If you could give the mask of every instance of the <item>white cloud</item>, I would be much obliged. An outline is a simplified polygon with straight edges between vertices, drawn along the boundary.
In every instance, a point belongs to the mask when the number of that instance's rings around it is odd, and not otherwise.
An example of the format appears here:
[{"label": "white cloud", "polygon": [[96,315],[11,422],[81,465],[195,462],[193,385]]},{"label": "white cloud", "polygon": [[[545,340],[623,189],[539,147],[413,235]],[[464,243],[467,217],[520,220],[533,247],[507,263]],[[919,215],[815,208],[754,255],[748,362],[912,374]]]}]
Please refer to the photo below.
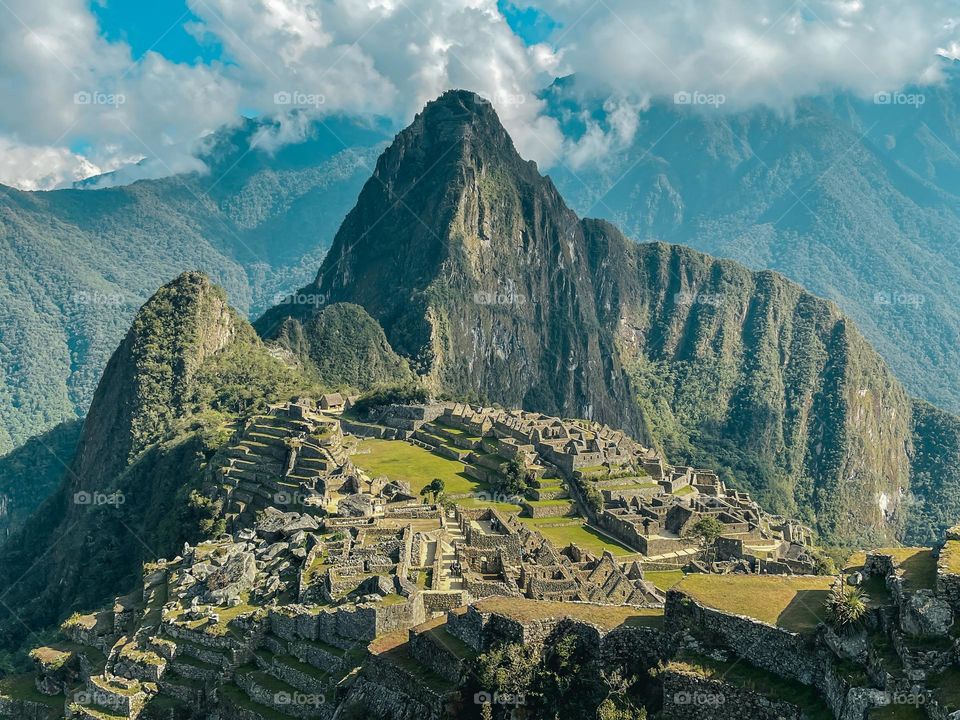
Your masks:
[{"label": "white cloud", "polygon": [[34,146],[17,143],[8,138],[0,137],[0,178],[7,179],[5,184],[12,185],[25,190],[41,190],[56,186],[66,181],[77,181],[103,171],[81,156],[63,148],[44,146]]},{"label": "white cloud", "polygon": [[760,103],[782,108],[801,96],[842,88],[867,97],[879,91],[898,89],[912,82],[939,80],[943,69],[936,49],[953,48],[940,54],[956,53],[960,8],[954,0],[926,0],[866,3],[861,0],[671,0],[605,0],[594,5],[576,0],[543,0],[531,3],[560,20],[569,43],[563,58],[578,72],[578,84],[606,88],[627,96],[659,95],[669,97],[680,91],[724,94],[728,110]]},{"label": "white cloud", "polygon": [[[201,135],[236,119],[241,109],[254,108],[274,114],[302,106],[308,112],[384,113],[403,125],[428,101],[452,86],[475,90],[492,100],[522,153],[547,167],[562,159],[574,166],[630,143],[648,98],[682,91],[724,94],[728,110],[760,102],[782,108],[799,96],[831,89],[848,89],[865,96],[918,81],[935,82],[941,78],[943,58],[960,56],[960,10],[954,0],[876,3],[853,0],[673,0],[538,0],[532,3],[561,22],[549,41],[529,48],[510,29],[493,0],[186,0],[197,19],[188,28],[197,38],[212,37],[224,48],[228,61],[206,65],[175,64],[153,52],[138,61],[125,43],[104,40],[86,0],[6,0],[0,15],[0,133],[15,150],[0,166],[0,182],[27,187],[46,187],[68,183],[83,173],[112,170],[133,157],[150,159],[113,177],[108,183],[196,168],[188,152]],[[584,134],[575,142],[564,138],[557,122],[544,116],[535,93],[557,75],[577,72],[578,88],[606,100],[608,117],[602,126],[583,117]],[[303,128],[293,118],[259,139],[269,149],[300,137]],[[83,157],[62,148],[90,146]]]}]

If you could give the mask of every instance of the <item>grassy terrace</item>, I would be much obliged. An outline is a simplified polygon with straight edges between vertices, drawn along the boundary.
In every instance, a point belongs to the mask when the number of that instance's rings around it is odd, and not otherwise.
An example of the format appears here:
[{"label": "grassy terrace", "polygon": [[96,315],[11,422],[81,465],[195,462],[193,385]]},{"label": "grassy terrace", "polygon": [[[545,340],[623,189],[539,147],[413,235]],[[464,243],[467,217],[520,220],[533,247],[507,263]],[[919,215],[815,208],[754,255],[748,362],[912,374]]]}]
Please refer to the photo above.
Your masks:
[{"label": "grassy terrace", "polygon": [[540,619],[554,617],[569,617],[573,619],[591,623],[610,630],[623,624],[635,626],[660,626],[663,621],[663,611],[659,609],[644,609],[625,606],[604,606],[570,602],[542,601],[510,597],[490,597],[479,600],[474,606],[481,612],[496,613],[519,621]]},{"label": "grassy terrace", "polygon": [[558,548],[562,548],[571,543],[575,544],[585,550],[599,556],[604,550],[608,550],[616,556],[633,555],[637,552],[599,532],[585,523],[582,518],[571,518],[570,522],[559,524],[563,518],[549,517],[536,519],[526,518],[520,518],[521,522],[533,529],[537,529],[552,543]]},{"label": "grassy terrace", "polygon": [[[891,555],[897,560],[904,573],[904,587],[909,590],[926,589],[934,589],[936,580],[936,570],[937,564],[931,549],[927,548],[885,548],[875,551],[881,554]],[[866,552],[857,552],[847,562],[846,571],[861,569],[866,561]]]},{"label": "grassy terrace", "polygon": [[745,576],[690,574],[678,583],[676,588],[708,607],[734,614],[750,617],[792,632],[803,633],[813,631],[824,617],[824,605],[834,578],[826,576]]},{"label": "grassy terrace", "polygon": [[374,477],[383,476],[408,482],[413,492],[417,493],[435,478],[444,480],[446,494],[472,493],[478,490],[478,484],[464,473],[464,467],[462,463],[442,457],[424,449],[406,442],[375,439],[364,439],[358,446],[356,453],[350,457],[353,463]]},{"label": "grassy terrace", "polygon": [[800,707],[806,720],[833,720],[833,713],[822,700],[817,690],[812,687],[784,679],[774,674],[755,667],[741,660],[729,662],[721,662],[701,656],[688,655],[669,663],[668,669],[694,674],[702,677],[719,680],[738,687],[756,691],[773,698]]},{"label": "grassy terrace", "polygon": [[662,591],[665,591],[677,585],[684,577],[684,573],[680,570],[669,570],[665,571],[645,571],[644,576],[646,580],[653,582],[656,587]]}]

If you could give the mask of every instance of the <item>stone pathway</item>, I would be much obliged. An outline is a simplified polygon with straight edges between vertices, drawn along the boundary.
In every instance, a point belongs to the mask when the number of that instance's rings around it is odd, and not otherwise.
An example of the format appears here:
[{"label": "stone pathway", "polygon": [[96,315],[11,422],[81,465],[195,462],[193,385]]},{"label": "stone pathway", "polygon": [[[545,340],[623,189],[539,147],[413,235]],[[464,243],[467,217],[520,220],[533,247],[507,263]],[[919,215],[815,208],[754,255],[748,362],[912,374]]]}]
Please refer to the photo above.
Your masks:
[{"label": "stone pathway", "polygon": [[454,550],[457,543],[466,543],[466,538],[459,526],[454,522],[447,526],[446,532],[447,540],[441,543],[441,559],[442,575],[440,589],[457,591],[464,589],[464,583],[461,577],[452,577],[452,570],[456,556]]}]

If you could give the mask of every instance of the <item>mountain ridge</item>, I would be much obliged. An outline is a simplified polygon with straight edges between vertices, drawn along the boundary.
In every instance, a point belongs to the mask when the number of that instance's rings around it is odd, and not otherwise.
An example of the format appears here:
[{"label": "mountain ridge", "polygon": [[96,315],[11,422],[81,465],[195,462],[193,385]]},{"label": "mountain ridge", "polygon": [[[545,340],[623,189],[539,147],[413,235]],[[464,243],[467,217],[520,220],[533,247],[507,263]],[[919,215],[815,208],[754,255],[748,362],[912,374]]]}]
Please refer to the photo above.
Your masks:
[{"label": "mountain ridge", "polygon": [[[752,272],[732,261],[716,260],[690,249],[658,243],[636,244],[607,222],[580,219],[567,208],[552,182],[517,154],[488,103],[465,91],[450,91],[429,105],[383,154],[313,282],[298,293],[330,303],[347,302],[362,306],[382,327],[392,348],[410,362],[433,391],[556,414],[594,418],[634,433],[654,446],[665,448],[672,459],[724,466],[730,478],[782,511],[803,510],[825,535],[840,543],[903,536],[908,518],[912,402],[885,364],[837,308],[774,272]],[[299,322],[316,315],[316,304],[277,306],[254,324],[266,338],[274,337],[281,322]]]}]

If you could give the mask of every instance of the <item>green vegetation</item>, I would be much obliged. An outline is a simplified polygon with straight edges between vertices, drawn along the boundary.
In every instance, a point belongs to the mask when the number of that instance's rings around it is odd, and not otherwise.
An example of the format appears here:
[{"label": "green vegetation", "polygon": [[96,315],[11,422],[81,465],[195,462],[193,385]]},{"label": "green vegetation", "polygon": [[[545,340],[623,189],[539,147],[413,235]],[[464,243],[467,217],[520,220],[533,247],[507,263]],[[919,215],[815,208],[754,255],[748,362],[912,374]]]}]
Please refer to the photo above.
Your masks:
[{"label": "green vegetation", "polygon": [[858,626],[865,616],[870,606],[870,598],[864,591],[857,587],[845,588],[841,578],[832,588],[825,604],[826,610],[826,617],[835,630],[842,631],[847,631]]},{"label": "green vegetation", "polygon": [[833,578],[816,576],[736,576],[701,574],[689,574],[675,587],[705,605],[726,612],[751,617],[766,623],[780,627],[791,632],[804,633],[812,631],[826,616],[825,601],[830,592]]},{"label": "green vegetation", "polygon": [[927,403],[915,402],[913,410],[913,461],[910,488],[916,499],[911,505],[911,516],[907,526],[905,541],[917,545],[934,545],[942,539],[944,531],[960,518],[960,419]]},{"label": "green vegetation", "polygon": [[712,545],[723,533],[725,529],[723,524],[715,517],[711,515],[706,515],[701,517],[688,528],[685,533],[686,537],[698,538],[705,545]]},{"label": "green vegetation", "polygon": [[[312,374],[324,385],[346,391],[363,391],[387,385],[397,389],[412,385],[414,378],[407,361],[397,355],[390,346],[380,325],[359,305],[338,303],[324,307],[304,323],[292,318],[285,319],[276,339],[292,351]],[[362,398],[361,410],[379,401],[370,397]],[[396,390],[398,399],[403,393]]]},{"label": "green vegetation", "polygon": [[0,532],[5,530],[16,531],[54,490],[66,472],[65,464],[74,456],[82,427],[82,422],[75,420],[61,423],[40,435],[31,439],[6,455],[0,456],[0,496],[7,498],[7,516],[0,519]]},{"label": "green vegetation", "polygon": [[430,483],[420,490],[419,494],[422,496],[431,495],[434,503],[436,503],[443,494],[445,489],[445,483],[443,479],[438,478],[434,478]]},{"label": "green vegetation", "polygon": [[581,718],[596,717],[602,720],[638,720],[646,717],[639,689],[638,677],[630,673],[631,667],[601,661],[596,644],[571,630],[560,631],[553,635],[545,645],[540,655],[533,645],[510,644],[492,649],[476,659],[475,674],[478,687],[490,692],[525,697],[525,710],[534,717],[562,717]]},{"label": "green vegetation", "polygon": [[63,190],[29,193],[0,186],[0,213],[4,218],[0,246],[0,265],[8,271],[0,287],[0,337],[0,455],[63,422],[72,422],[85,413],[111,353],[123,339],[138,308],[155,288],[188,269],[205,270],[227,289],[233,305],[252,318],[313,277],[339,225],[367,178],[385,136],[377,129],[342,122],[334,134],[352,146],[348,150],[320,123],[312,127],[309,141],[297,146],[296,158],[251,148],[251,142],[263,128],[261,121],[248,121],[217,133],[214,154],[205,158],[212,172],[141,181],[133,185],[96,190]]},{"label": "green vegetation", "polygon": [[[81,450],[70,467],[70,476],[0,551],[0,580],[6,589],[7,605],[0,614],[0,641],[14,648],[24,636],[27,621],[37,628],[49,627],[75,610],[100,606],[120,588],[136,586],[143,560],[175,556],[185,541],[194,542],[223,530],[222,508],[203,490],[208,469],[235,429],[238,415],[314,388],[310,382],[272,357],[248,324],[226,305],[224,293],[200,273],[187,273],[160,290],[138,313],[134,326],[114,356],[82,431]],[[115,499],[107,504],[88,502],[96,494]],[[81,487],[81,501],[73,494]],[[44,563],[34,562],[42,554]]]},{"label": "green vegetation", "polygon": [[392,386],[372,390],[360,396],[354,404],[352,409],[354,413],[360,415],[372,409],[393,404],[412,404],[428,402],[430,398],[426,389],[415,383]]}]

